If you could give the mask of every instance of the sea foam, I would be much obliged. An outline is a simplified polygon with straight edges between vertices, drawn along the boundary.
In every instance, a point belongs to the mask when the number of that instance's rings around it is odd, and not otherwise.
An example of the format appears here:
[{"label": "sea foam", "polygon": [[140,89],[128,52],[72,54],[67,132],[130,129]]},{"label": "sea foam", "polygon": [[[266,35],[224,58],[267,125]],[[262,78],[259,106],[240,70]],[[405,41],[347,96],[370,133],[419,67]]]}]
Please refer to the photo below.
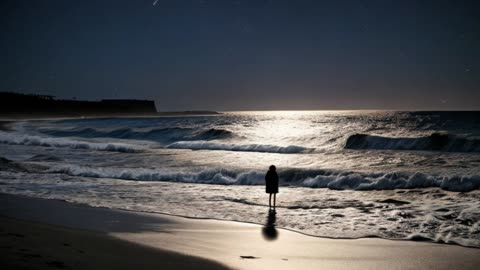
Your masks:
[{"label": "sea foam", "polygon": [[19,145],[46,146],[44,147],[67,147],[73,149],[85,149],[103,151],[123,152],[127,153],[131,153],[140,152],[144,150],[141,146],[133,145],[122,143],[101,143],[81,141],[73,140],[62,138],[54,138],[42,137],[34,135],[27,135],[19,133],[13,132],[6,132],[0,131],[0,143],[6,144]]},{"label": "sea foam", "polygon": [[[313,188],[326,188],[334,190],[382,190],[428,188],[437,187],[448,191],[465,192],[480,188],[480,176],[437,176],[420,173],[394,172],[382,173],[362,173],[333,170],[310,170],[288,169],[280,172],[280,184],[284,186],[295,186]],[[228,185],[263,185],[265,172],[255,171],[240,171],[221,169],[209,169],[198,171],[177,171],[161,169],[131,168],[99,168],[71,165],[50,168],[51,173],[62,173],[75,176],[102,178],[113,178],[126,180],[180,182]]]},{"label": "sea foam", "polygon": [[180,141],[173,143],[166,146],[167,148],[180,149],[205,150],[216,150],[235,151],[256,152],[277,153],[281,153],[285,154],[289,153],[293,153],[312,152],[314,149],[294,145],[286,146],[266,145],[262,144],[238,144],[222,143],[206,141]]}]

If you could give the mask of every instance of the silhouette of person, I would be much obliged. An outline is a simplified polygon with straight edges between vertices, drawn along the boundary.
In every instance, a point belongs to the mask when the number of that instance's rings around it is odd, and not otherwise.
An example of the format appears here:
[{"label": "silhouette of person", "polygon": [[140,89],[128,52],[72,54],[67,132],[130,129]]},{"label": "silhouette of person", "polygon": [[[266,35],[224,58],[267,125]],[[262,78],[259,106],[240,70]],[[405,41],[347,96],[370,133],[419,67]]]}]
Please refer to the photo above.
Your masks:
[{"label": "silhouette of person", "polygon": [[[266,186],[266,191],[269,195],[269,209],[273,211],[275,211],[276,203],[276,193],[279,193],[278,188],[279,180],[278,176],[276,172],[276,168],[273,164],[269,167],[269,171],[266,174],[265,178]],[[272,194],[273,196],[273,210],[272,207]]]}]

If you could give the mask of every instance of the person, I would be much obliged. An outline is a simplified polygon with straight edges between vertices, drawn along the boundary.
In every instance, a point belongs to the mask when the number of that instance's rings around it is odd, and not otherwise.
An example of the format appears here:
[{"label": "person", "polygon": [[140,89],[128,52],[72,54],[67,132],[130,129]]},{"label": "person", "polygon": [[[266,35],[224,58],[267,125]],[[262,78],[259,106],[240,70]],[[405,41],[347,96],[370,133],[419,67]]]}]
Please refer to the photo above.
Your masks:
[{"label": "person", "polygon": [[273,164],[269,167],[269,171],[266,174],[265,178],[266,186],[266,191],[269,195],[269,208],[272,212],[272,194],[273,196],[273,211],[275,211],[276,203],[276,193],[278,193],[278,188],[279,180],[278,176],[276,172],[276,168]]}]

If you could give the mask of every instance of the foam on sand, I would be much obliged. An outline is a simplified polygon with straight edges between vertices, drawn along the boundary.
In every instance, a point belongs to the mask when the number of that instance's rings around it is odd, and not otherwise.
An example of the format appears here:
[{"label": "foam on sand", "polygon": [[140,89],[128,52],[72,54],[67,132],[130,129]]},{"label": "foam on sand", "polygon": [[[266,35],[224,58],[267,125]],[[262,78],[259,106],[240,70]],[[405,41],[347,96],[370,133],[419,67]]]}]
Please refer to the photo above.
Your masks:
[{"label": "foam on sand", "polygon": [[[63,235],[69,245],[60,250],[57,259],[67,262],[66,267],[79,263],[70,261],[72,250],[78,255],[72,256],[81,261],[84,256],[79,256],[78,250],[84,250],[86,254],[97,254],[97,260],[107,259],[105,265],[112,265],[104,255],[116,254],[123,248],[129,259],[122,266],[128,270],[136,266],[142,269],[150,267],[155,269],[162,268],[162,262],[170,268],[189,269],[194,264],[196,269],[218,269],[216,264],[189,257],[165,253],[164,249],[183,254],[187,254],[219,262],[233,269],[268,269],[272,268],[280,270],[293,269],[371,269],[375,268],[390,269],[477,269],[480,262],[478,249],[449,245],[438,245],[431,243],[413,243],[409,241],[392,241],[368,238],[351,241],[312,237],[283,229],[273,223],[270,228],[277,236],[274,242],[264,241],[261,232],[269,223],[264,220],[261,225],[200,219],[191,219],[168,215],[145,213],[81,206],[53,200],[43,200],[6,195],[1,195],[0,202],[3,206],[0,211],[3,216],[51,225],[30,224],[26,231],[17,231],[26,227],[15,220],[2,220],[2,229],[7,232],[28,235],[19,241],[14,234],[10,236],[4,233],[14,247],[33,238],[38,242],[49,241],[52,235]],[[111,238],[112,243],[106,246],[101,237],[105,232],[114,237],[138,245],[125,247],[123,243]],[[81,231],[64,230],[65,227],[101,232],[95,236]],[[160,253],[152,254],[145,247],[161,248]],[[44,244],[49,247],[62,247],[59,242]],[[42,229],[40,234],[30,233],[30,228]],[[284,214],[279,210],[277,221],[281,221]],[[37,247],[28,247],[30,253],[38,251]],[[266,219],[267,213],[263,212],[259,216]],[[133,262],[140,258],[144,260],[138,264]],[[99,252],[104,245],[107,252]],[[181,260],[184,264],[175,263],[174,260]],[[54,226],[62,226],[58,230]],[[86,265],[92,262],[86,261]]]}]

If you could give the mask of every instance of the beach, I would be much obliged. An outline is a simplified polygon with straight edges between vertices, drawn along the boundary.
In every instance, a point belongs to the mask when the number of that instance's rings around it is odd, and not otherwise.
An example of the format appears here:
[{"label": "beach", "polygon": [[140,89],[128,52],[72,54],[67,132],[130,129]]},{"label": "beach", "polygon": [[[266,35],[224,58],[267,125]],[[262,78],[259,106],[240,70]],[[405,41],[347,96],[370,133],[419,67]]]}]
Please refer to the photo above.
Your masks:
[{"label": "beach", "polygon": [[[57,119],[0,123],[0,207],[2,247],[2,264],[11,269],[98,269],[102,268],[187,269],[477,269],[480,262],[480,188],[477,112],[320,112],[233,112],[216,116],[136,118]],[[271,163],[277,166],[280,185],[275,214],[268,211],[268,196],[265,192],[265,173]],[[271,126],[281,126],[283,133],[267,132]],[[441,130],[447,130],[449,135],[440,135]]]},{"label": "beach", "polygon": [[51,119],[13,122],[4,125],[8,130],[0,130],[0,192],[49,199],[58,199],[92,206],[176,215],[263,224],[266,218],[265,172],[272,163],[278,169],[280,192],[278,199],[279,216],[276,221],[278,226],[313,236],[356,239],[370,237],[404,240],[422,240],[480,248],[480,149],[478,112],[401,112],[379,111],[316,111],[258,112],[228,112],[213,116],[199,116],[128,118]]},{"label": "beach", "polygon": [[480,1],[242,1],[155,1],[27,1],[1,0],[3,53],[0,86],[0,269],[212,269],[263,270],[312,269],[480,269],[480,58],[479,19]]},{"label": "beach", "polygon": [[19,268],[48,269],[56,268],[77,269],[130,269],[134,267],[171,269],[372,269],[477,269],[480,259],[480,249],[433,243],[406,241],[397,241],[368,238],[352,240],[344,239],[331,239],[307,236],[296,232],[254,224],[206,219],[194,219],[168,215],[135,212],[92,207],[55,200],[39,199],[3,194],[0,197],[0,206],[3,265],[7,265],[9,269]]},{"label": "beach", "polygon": [[9,218],[1,217],[0,222],[1,248],[2,252],[1,261],[2,269],[131,269],[135,268],[146,269],[228,269],[222,265],[203,259],[163,250],[150,248],[129,242],[119,240],[105,234],[82,230],[77,230],[64,227],[17,220]]}]

